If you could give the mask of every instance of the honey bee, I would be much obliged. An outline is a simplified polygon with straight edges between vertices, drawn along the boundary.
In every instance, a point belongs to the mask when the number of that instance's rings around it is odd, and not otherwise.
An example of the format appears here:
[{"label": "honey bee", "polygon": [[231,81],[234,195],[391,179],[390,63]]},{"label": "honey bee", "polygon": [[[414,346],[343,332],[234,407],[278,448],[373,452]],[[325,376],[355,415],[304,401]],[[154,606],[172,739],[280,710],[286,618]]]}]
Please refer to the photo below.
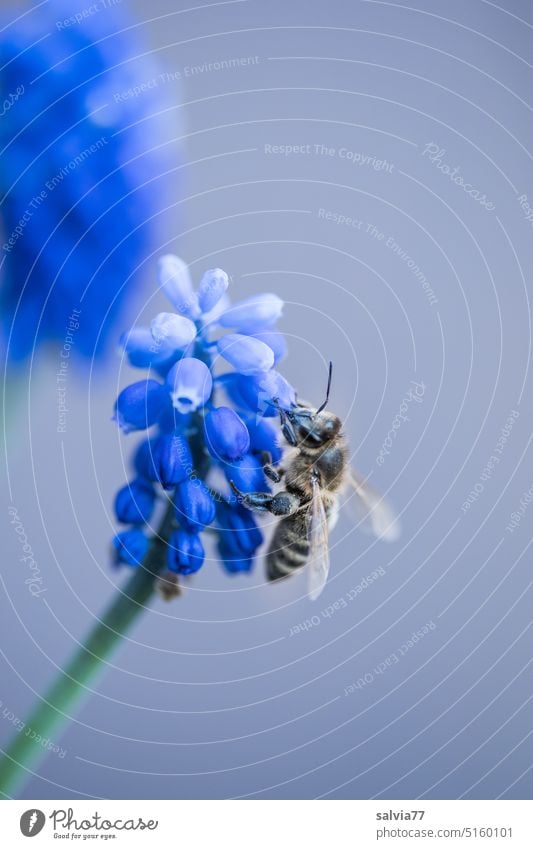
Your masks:
[{"label": "honey bee", "polygon": [[376,536],[387,541],[396,540],[399,534],[399,524],[391,508],[378,493],[350,468],[348,444],[340,417],[326,409],[329,402],[332,376],[332,365],[330,362],[325,402],[316,410],[304,402],[300,402],[290,410],[281,409],[274,398],[272,402],[279,410],[282,434],[295,451],[286,468],[273,466],[269,456],[263,457],[265,474],[277,484],[284,478],[285,489],[274,494],[267,492],[241,493],[232,481],[231,487],[246,508],[268,513],[280,518],[273,535],[266,558],[267,576],[270,581],[282,579],[306,566],[308,575],[308,595],[313,601],[320,595],[327,580],[330,566],[329,549],[329,532],[337,521],[339,509],[339,495],[350,488],[351,502],[355,502],[361,524],[366,527]]}]

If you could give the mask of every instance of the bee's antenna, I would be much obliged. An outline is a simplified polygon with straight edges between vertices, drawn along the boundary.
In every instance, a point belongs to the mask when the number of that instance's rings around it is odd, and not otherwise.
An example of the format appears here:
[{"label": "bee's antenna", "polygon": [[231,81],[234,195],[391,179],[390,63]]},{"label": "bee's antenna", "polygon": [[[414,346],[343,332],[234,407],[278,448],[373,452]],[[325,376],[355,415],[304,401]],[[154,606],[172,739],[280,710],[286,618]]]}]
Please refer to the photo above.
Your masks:
[{"label": "bee's antenna", "polygon": [[317,415],[323,411],[328,403],[330,393],[332,378],[333,363],[330,360],[329,366],[328,381],[325,401],[323,403],[316,411],[315,415]]}]

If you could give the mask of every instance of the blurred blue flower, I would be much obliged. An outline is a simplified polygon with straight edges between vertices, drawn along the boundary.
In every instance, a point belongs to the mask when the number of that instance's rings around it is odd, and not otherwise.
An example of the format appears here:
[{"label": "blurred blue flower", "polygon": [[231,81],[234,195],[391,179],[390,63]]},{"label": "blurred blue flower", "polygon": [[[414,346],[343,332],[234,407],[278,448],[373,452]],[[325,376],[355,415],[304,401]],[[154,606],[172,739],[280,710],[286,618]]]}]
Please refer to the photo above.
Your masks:
[{"label": "blurred blue flower", "polygon": [[[171,533],[167,553],[168,569],[183,575],[197,571],[204,562],[203,530],[214,523],[221,561],[229,572],[249,572],[263,537],[251,512],[242,507],[228,484],[232,480],[242,492],[269,489],[262,465],[270,459],[277,464],[282,457],[278,428],[261,418],[296,405],[294,389],[273,367],[274,354],[265,334],[281,337],[271,326],[282,310],[282,301],[274,295],[258,296],[238,303],[230,329],[238,319],[239,333],[225,333],[231,308],[227,302],[228,276],[220,269],[207,270],[195,292],[188,267],[177,257],[165,256],[159,264],[159,284],[175,306],[182,305],[180,313],[160,313],[149,328],[136,328],[124,337],[123,351],[130,364],[149,369],[146,378],[123,389],[116,402],[115,418],[124,432],[154,428],[154,432],[141,442],[133,457],[136,479],[120,491],[116,501],[117,518],[138,532],[141,515],[151,515],[148,502],[154,482],[161,502],[171,509]],[[241,330],[269,324],[261,340]],[[122,542],[114,544],[123,562],[132,563]],[[220,353],[237,370],[220,372],[224,364]],[[153,342],[162,341],[163,351],[150,351]],[[215,403],[220,394],[226,403]],[[140,547],[138,535],[132,541]]]},{"label": "blurred blue flower", "polygon": [[[4,334],[12,361],[23,360],[36,344],[72,336],[68,355],[100,356],[116,333],[116,321],[138,287],[139,268],[156,234],[156,214],[166,206],[168,174],[176,160],[168,137],[176,135],[168,118],[171,92],[158,65],[138,41],[138,31],[122,7],[126,4],[88,4],[79,0],[49,0],[22,14],[16,7],[3,12],[0,42],[2,49],[1,87],[5,97],[0,125],[0,149],[2,153],[0,225],[2,250],[0,304]],[[75,329],[70,321],[74,310],[78,311]]]}]

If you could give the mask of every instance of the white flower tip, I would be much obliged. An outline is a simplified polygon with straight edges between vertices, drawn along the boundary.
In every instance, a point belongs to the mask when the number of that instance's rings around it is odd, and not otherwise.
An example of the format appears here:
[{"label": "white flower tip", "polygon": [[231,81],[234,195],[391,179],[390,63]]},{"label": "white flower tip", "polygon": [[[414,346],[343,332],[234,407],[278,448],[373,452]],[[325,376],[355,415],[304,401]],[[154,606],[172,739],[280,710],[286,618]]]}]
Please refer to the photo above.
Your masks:
[{"label": "white flower tip", "polygon": [[196,319],[200,314],[197,297],[194,292],[188,266],[181,258],[172,254],[166,254],[158,259],[158,277],[160,285],[169,300],[180,314]]},{"label": "white flower tip", "polygon": [[164,342],[175,348],[185,348],[193,341],[196,335],[196,326],[191,320],[183,316],[178,315],[174,313],[162,312],[157,315],[151,322],[151,334],[154,340],[159,343]]}]

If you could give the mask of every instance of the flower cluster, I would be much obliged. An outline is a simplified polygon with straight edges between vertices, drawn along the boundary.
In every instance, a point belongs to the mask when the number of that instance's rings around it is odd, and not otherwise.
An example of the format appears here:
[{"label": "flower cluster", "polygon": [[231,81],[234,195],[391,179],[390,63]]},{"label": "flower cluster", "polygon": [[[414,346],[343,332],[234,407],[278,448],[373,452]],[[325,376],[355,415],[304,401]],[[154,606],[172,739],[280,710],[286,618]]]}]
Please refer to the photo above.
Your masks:
[{"label": "flower cluster", "polygon": [[148,549],[147,531],[159,501],[164,500],[173,512],[172,530],[167,547],[167,567],[175,573],[188,574],[198,571],[204,562],[203,530],[214,523],[221,560],[229,572],[249,571],[263,536],[250,511],[240,505],[228,485],[232,480],[240,491],[269,490],[263,467],[266,460],[278,463],[282,455],[277,429],[272,423],[280,408],[289,409],[296,403],[294,390],[275,367],[286,351],[284,337],[274,329],[284,306],[280,298],[270,293],[254,296],[231,305],[227,295],[228,275],[220,269],[206,270],[195,292],[187,265],[174,255],[166,255],[159,260],[159,283],[176,312],[159,313],[148,327],[134,328],[121,339],[122,352],[132,366],[149,369],[144,379],[127,386],[119,395],[115,405],[115,420],[124,432],[154,430],[138,447],[133,458],[134,478],[118,492],[114,503],[117,520],[129,527],[114,538],[115,560],[137,567],[142,561]]},{"label": "flower cluster", "polygon": [[91,358],[106,351],[116,320],[136,288],[140,266],[155,236],[155,215],[166,206],[168,174],[177,161],[168,139],[177,135],[170,107],[168,87],[158,86],[147,96],[124,96],[157,75],[161,69],[134,35],[138,30],[119,4],[88,4],[82,0],[57,0],[37,4],[22,15],[16,6],[2,12],[0,43],[2,47],[0,146],[2,153],[0,231],[3,263],[0,272],[0,310],[5,338],[9,338],[9,354],[13,361],[23,360],[37,343],[65,339],[68,317],[75,307],[82,309],[73,352]]}]

